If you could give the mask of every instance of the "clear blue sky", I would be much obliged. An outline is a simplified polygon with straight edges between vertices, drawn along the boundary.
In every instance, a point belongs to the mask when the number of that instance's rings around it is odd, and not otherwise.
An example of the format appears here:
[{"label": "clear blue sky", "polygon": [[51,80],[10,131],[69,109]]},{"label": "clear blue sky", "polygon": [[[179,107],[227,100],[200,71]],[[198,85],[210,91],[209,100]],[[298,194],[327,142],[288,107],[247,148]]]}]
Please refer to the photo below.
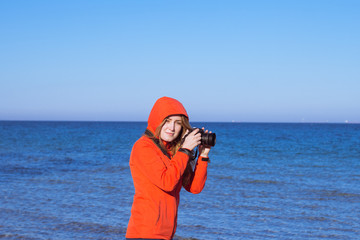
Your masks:
[{"label": "clear blue sky", "polygon": [[0,120],[76,120],[145,121],[155,100],[163,96],[174,97],[181,101],[187,109],[192,121],[297,122],[360,122],[360,1],[356,0],[240,1],[184,0],[172,1],[148,0],[106,1],[82,0],[41,1],[0,1]]}]

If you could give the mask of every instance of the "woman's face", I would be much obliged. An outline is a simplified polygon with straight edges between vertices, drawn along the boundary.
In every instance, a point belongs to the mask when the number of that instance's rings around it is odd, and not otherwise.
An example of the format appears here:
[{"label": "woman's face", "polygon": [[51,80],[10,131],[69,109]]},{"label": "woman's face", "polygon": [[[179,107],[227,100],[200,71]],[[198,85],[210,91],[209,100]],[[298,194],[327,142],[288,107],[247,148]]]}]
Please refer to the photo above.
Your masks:
[{"label": "woman's face", "polygon": [[167,118],[166,117],[165,123],[161,129],[160,136],[161,139],[167,142],[171,142],[175,140],[179,135],[181,131],[182,127],[182,121],[181,116],[171,116]]}]

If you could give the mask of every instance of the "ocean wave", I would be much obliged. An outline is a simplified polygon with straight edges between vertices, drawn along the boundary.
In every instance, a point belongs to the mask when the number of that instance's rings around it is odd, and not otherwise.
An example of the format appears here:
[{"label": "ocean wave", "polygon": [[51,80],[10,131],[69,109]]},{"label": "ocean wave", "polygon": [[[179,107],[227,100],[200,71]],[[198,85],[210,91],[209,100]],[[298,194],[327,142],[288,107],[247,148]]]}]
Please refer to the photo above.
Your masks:
[{"label": "ocean wave", "polygon": [[191,237],[187,238],[180,237],[178,236],[174,236],[173,240],[199,240],[199,239]]},{"label": "ocean wave", "polygon": [[225,180],[230,180],[234,179],[234,177],[229,175],[214,175],[211,177],[213,177],[220,180],[225,179],[223,180],[227,179]]},{"label": "ocean wave", "polygon": [[360,194],[356,193],[347,192],[336,190],[327,190],[323,189],[321,190],[311,190],[310,192],[314,193],[316,198],[319,200],[320,200],[339,199],[354,202],[360,202]]},{"label": "ocean wave", "polygon": [[87,222],[68,222],[70,223],[60,224],[56,225],[56,227],[52,230],[64,230],[73,232],[90,233],[99,233],[114,234],[123,236],[126,232],[126,228],[122,227],[111,226],[102,224]]},{"label": "ocean wave", "polygon": [[4,234],[0,234],[0,239],[11,240],[37,240],[40,238],[36,238],[25,236],[25,235],[9,233],[2,233]]},{"label": "ocean wave", "polygon": [[40,168],[32,167],[26,167],[19,165],[4,165],[0,170],[0,172],[4,174],[15,175],[40,175],[47,171],[48,170]]},{"label": "ocean wave", "polygon": [[321,191],[321,195],[324,196],[332,198],[340,198],[350,200],[354,202],[360,202],[360,194],[356,193],[342,192],[343,191],[333,190],[323,190],[325,191]]},{"label": "ocean wave", "polygon": [[273,185],[282,184],[281,182],[273,180],[267,180],[251,179],[246,179],[241,181],[248,184],[269,184]]}]

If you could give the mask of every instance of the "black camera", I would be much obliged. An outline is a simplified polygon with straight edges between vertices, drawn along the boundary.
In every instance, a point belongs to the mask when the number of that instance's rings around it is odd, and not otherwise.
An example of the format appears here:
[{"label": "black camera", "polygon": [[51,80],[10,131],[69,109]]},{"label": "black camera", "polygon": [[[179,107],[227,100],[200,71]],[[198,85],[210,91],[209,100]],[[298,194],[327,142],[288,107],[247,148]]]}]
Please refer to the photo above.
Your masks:
[{"label": "black camera", "polygon": [[203,129],[198,128],[194,128],[194,130],[197,129],[199,129],[199,133],[201,134],[201,145],[210,146],[215,146],[216,142],[216,134],[214,133],[205,133]]}]

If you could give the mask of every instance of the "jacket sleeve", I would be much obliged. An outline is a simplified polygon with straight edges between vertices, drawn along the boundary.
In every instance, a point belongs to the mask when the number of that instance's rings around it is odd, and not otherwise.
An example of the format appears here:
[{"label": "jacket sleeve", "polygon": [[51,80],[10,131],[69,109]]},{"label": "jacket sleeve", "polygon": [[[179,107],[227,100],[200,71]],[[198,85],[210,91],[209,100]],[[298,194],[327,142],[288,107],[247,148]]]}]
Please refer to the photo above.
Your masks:
[{"label": "jacket sleeve", "polygon": [[168,158],[155,148],[157,147],[152,144],[152,143],[144,141],[138,141],[134,146],[131,154],[130,161],[130,167],[135,168],[144,176],[151,182],[161,189],[168,192],[172,191],[179,182],[184,172],[189,158],[187,154],[180,152],[174,155],[174,156],[167,166],[163,161],[163,158]]},{"label": "jacket sleeve", "polygon": [[187,191],[195,194],[200,193],[203,189],[204,188],[207,177],[207,170],[208,162],[206,161],[201,161],[202,157],[200,156],[197,161],[192,178],[191,177],[192,181],[186,186],[183,187],[187,190]]}]

